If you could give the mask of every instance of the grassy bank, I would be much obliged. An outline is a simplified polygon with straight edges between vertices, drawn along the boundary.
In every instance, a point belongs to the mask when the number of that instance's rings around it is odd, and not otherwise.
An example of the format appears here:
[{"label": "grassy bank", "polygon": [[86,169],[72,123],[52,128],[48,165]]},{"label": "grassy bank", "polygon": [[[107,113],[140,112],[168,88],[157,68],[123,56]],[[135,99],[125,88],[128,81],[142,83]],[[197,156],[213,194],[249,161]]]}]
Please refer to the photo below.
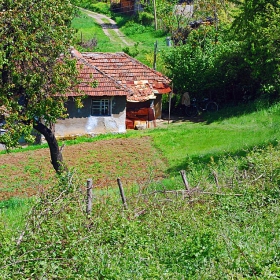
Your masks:
[{"label": "grassy bank", "polygon": [[[108,176],[102,170],[108,166],[118,166],[123,181],[144,169],[148,164],[148,180],[138,180],[124,185],[129,210],[123,210],[117,187],[94,190],[94,201],[91,216],[85,216],[85,185],[74,173],[53,182],[51,192],[42,191],[39,200],[34,205],[33,212],[22,223],[10,222],[21,216],[20,212],[21,206],[26,213],[31,204],[12,202],[1,204],[0,242],[2,247],[0,258],[0,279],[32,278],[95,279],[280,279],[280,225],[279,214],[280,148],[277,142],[280,136],[279,123],[279,104],[267,108],[258,108],[245,113],[241,111],[227,109],[220,111],[218,115],[204,116],[204,122],[193,123],[189,121],[171,124],[151,130],[143,131],[133,131],[110,140],[108,135],[101,139],[86,139],[102,143],[96,150],[91,148],[89,158],[95,164],[89,168],[99,176]],[[164,178],[155,178],[154,158],[163,159],[166,165]],[[132,152],[128,154],[129,162],[120,156],[126,140],[138,139]],[[115,150],[111,150],[112,165],[108,159],[97,161],[101,146],[108,148],[111,140]],[[130,162],[139,162],[145,151],[155,151],[150,160],[145,160],[143,165],[131,167]],[[173,192],[186,189],[178,172],[182,169],[186,171],[190,192]],[[76,140],[71,148],[79,149],[84,146]],[[148,150],[148,146],[140,146],[150,141],[156,150]],[[16,245],[24,228],[25,232],[20,245]],[[75,155],[75,161],[80,167],[82,161]],[[3,168],[2,174],[10,170]],[[33,176],[29,169],[28,177]]]},{"label": "grassy bank", "polygon": [[[75,43],[76,47],[81,50],[86,51],[91,50],[89,51],[104,52],[111,52],[122,51],[121,44],[113,44],[110,40],[104,33],[101,26],[94,21],[94,19],[81,12],[76,16],[72,22],[72,27],[76,30]],[[89,47],[85,47],[86,42],[90,44]]]},{"label": "grassy bank", "polygon": [[[240,161],[229,157],[205,166],[204,175],[200,172],[195,173],[195,164],[192,171],[188,173],[192,188],[197,180],[196,191],[189,194],[154,192],[159,186],[147,185],[143,188],[126,189],[128,210],[123,209],[117,190],[110,192],[95,192],[92,213],[88,216],[84,213],[85,201],[74,178],[64,178],[48,193],[42,193],[27,221],[23,238],[19,240],[23,227],[11,228],[2,218],[0,225],[0,240],[2,248],[0,255],[0,279],[16,279],[23,277],[77,279],[278,279],[280,275],[279,212],[279,166],[278,160],[280,153],[279,148],[268,147],[268,149],[253,151]],[[169,183],[169,189],[183,188],[183,183],[173,178],[173,184]],[[214,169],[220,178],[218,186],[210,176]],[[166,187],[162,181],[161,192]]]}]

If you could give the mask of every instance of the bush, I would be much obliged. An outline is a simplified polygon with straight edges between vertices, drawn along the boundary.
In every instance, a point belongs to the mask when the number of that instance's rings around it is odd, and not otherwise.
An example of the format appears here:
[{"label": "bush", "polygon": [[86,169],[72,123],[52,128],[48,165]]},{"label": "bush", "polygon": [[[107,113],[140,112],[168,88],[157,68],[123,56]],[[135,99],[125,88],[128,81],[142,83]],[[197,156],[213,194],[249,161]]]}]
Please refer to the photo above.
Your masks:
[{"label": "bush", "polygon": [[99,3],[91,4],[89,7],[90,10],[94,12],[104,14],[110,16],[111,16],[110,6],[106,3],[102,2],[97,2]]},{"label": "bush", "polygon": [[151,14],[147,12],[140,12],[138,15],[138,20],[141,24],[145,26],[149,26],[153,23],[154,19],[154,18],[153,14]]},{"label": "bush", "polygon": [[140,34],[145,32],[153,30],[152,29],[152,27],[146,27],[140,24],[136,23],[132,21],[130,21],[126,23],[123,29],[123,32],[127,35]]},{"label": "bush", "polygon": [[133,48],[127,47],[123,48],[123,52],[124,52],[130,56],[132,57],[136,57],[139,53],[139,51],[138,47],[139,43],[135,43]]}]

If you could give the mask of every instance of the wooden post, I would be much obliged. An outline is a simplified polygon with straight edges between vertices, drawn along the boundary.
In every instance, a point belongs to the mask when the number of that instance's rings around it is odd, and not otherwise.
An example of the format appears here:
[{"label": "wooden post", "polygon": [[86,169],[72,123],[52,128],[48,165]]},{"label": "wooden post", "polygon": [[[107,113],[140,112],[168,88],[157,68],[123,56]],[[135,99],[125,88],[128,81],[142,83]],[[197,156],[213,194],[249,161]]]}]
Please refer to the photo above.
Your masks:
[{"label": "wooden post", "polygon": [[214,171],[213,170],[213,174],[215,182],[217,189],[221,189],[220,188],[218,180],[218,176],[216,172]]},{"label": "wooden post", "polygon": [[117,180],[119,188],[122,201],[124,207],[127,211],[128,208],[125,195],[124,192],[120,178],[117,178]]},{"label": "wooden post", "polygon": [[171,108],[171,103],[173,91],[173,81],[172,84],[172,90],[169,94],[169,100],[168,115],[168,125],[170,122]]},{"label": "wooden post", "polygon": [[157,30],[158,29],[157,24],[157,15],[156,4],[156,0],[153,0],[154,15],[155,26],[155,30]]},{"label": "wooden post", "polygon": [[156,70],[156,66],[157,54],[158,42],[157,39],[154,45],[154,56],[153,65],[153,69]]},{"label": "wooden post", "polygon": [[191,194],[190,193],[191,189],[187,180],[186,174],[185,170],[181,170],[180,173],[182,177],[185,187],[185,188],[187,191],[189,198],[191,198]]},{"label": "wooden post", "polygon": [[87,215],[91,215],[92,209],[92,198],[93,198],[92,194],[92,190],[93,186],[92,179],[88,179],[87,182],[87,198],[86,211]]}]

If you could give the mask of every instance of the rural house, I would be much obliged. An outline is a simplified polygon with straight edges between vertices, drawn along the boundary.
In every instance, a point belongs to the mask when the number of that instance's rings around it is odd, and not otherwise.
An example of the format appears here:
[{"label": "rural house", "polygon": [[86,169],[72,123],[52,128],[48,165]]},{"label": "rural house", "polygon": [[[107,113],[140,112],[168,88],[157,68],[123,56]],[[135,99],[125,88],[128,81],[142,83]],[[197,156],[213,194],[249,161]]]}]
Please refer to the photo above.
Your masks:
[{"label": "rural house", "polygon": [[[150,68],[124,53],[81,53],[72,48],[71,54],[77,61],[80,82],[78,90],[84,93],[87,97],[83,99],[83,108],[76,108],[75,99],[79,94],[78,92],[72,92],[68,94],[68,100],[65,105],[68,113],[68,117],[57,121],[55,125],[55,135],[60,138],[79,135],[93,135],[105,133],[123,133],[128,128],[134,129],[135,127],[140,125],[144,128],[155,126],[155,119],[161,117],[162,94],[168,93],[171,91],[169,79],[158,72]],[[97,81],[97,87],[93,87],[93,80]]]}]

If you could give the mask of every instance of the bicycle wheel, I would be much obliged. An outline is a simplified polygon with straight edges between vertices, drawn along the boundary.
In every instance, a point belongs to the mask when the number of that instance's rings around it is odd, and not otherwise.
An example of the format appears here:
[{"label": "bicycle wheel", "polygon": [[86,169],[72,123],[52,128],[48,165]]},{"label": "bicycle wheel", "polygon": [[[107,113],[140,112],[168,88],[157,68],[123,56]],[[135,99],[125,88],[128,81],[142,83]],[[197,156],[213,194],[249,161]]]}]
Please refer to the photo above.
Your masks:
[{"label": "bicycle wheel", "polygon": [[218,106],[216,102],[210,101],[212,102],[209,102],[206,106],[206,111],[209,112],[214,112],[218,111]]},{"label": "bicycle wheel", "polygon": [[196,117],[198,114],[198,109],[196,107],[192,106],[186,106],[185,111],[186,116],[189,117]]}]

